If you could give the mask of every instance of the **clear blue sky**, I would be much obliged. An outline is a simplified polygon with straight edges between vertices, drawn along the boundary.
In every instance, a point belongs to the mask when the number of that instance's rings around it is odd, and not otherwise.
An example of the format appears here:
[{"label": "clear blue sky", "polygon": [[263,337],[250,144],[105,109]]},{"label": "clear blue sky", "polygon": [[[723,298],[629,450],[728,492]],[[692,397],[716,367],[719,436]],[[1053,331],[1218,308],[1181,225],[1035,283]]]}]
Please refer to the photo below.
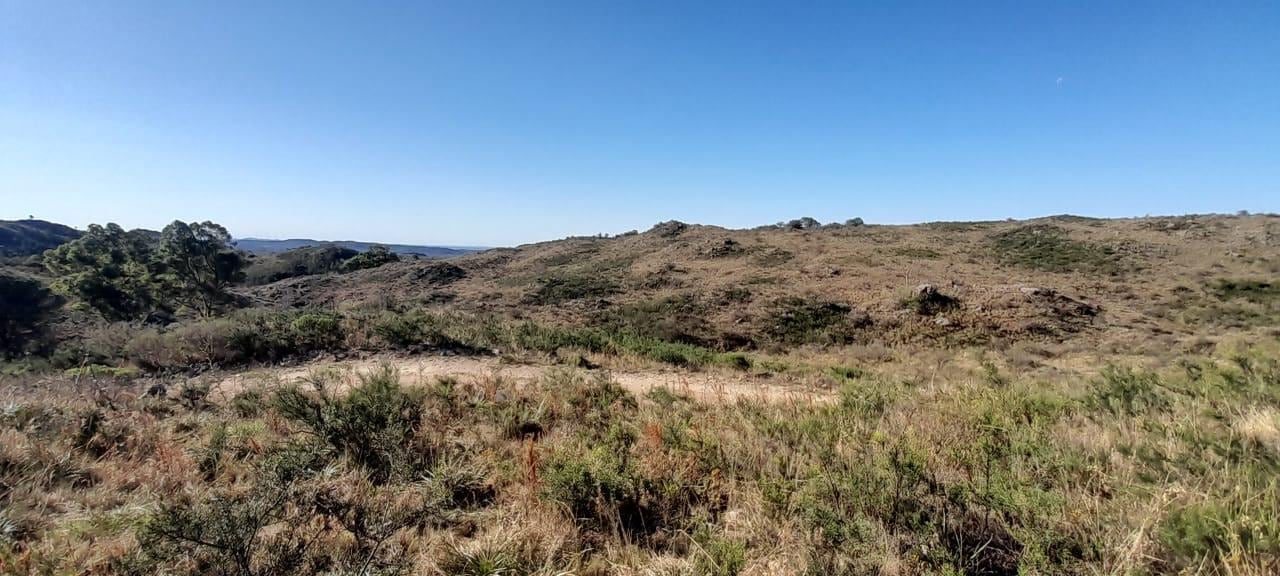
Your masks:
[{"label": "clear blue sky", "polygon": [[744,227],[807,215],[826,222],[856,216],[878,223],[1023,217],[1060,213],[1111,216],[1197,212],[1280,211],[1280,1],[1195,1],[667,2],[652,1],[262,2],[0,0],[0,218],[35,216],[76,225],[107,221],[155,228],[174,218],[219,220],[238,236],[342,238],[391,242],[500,245],[645,227],[666,218]]}]

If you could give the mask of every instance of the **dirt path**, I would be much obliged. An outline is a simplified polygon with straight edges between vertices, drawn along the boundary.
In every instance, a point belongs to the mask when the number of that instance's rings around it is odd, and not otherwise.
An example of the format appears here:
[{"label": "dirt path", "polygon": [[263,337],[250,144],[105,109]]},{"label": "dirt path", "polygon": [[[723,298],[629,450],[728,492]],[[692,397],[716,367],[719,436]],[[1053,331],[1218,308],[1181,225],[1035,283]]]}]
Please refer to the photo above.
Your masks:
[{"label": "dirt path", "polygon": [[[500,377],[518,385],[536,380],[553,366],[502,363],[498,358],[472,357],[417,356],[408,358],[386,357],[364,360],[317,362],[298,367],[272,368],[241,373],[225,378],[215,387],[214,394],[228,398],[247,386],[258,384],[267,385],[302,382],[319,372],[333,373],[349,385],[359,378],[388,366],[398,371],[403,383],[418,384],[443,376],[465,379]],[[615,371],[609,373],[621,386],[636,395],[643,395],[658,387],[705,402],[732,402],[741,398],[765,401],[826,402],[835,398],[832,391],[770,381],[748,375],[735,375],[671,370],[667,371]]]}]

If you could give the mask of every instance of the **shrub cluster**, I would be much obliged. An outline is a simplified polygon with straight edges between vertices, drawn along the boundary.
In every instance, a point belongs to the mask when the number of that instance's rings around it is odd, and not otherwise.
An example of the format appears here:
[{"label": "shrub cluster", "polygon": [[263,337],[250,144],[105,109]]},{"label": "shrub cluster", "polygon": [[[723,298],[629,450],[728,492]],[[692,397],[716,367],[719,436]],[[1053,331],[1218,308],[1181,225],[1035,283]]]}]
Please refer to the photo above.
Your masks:
[{"label": "shrub cluster", "polygon": [[353,271],[380,267],[387,264],[400,261],[400,257],[385,246],[377,245],[373,245],[366,251],[346,260],[341,267],[345,271]]},{"label": "shrub cluster", "polygon": [[324,245],[299,248],[265,256],[260,256],[253,260],[245,272],[245,283],[252,286],[266,284],[289,278],[341,271],[345,262],[359,255],[357,251],[335,245]]},{"label": "shrub cluster", "polygon": [[768,336],[778,342],[794,345],[813,344],[848,344],[856,339],[858,329],[864,327],[871,320],[863,315],[854,315],[851,305],[814,298],[790,297],[774,301],[765,329]]},{"label": "shrub cluster", "polygon": [[1115,249],[1109,246],[1073,239],[1064,228],[1047,224],[1034,224],[1020,227],[993,235],[990,241],[996,260],[1002,264],[1049,272],[1078,272],[1115,275],[1121,272],[1120,259]]},{"label": "shrub cluster", "polygon": [[674,325],[663,324],[658,314],[642,306],[618,316],[601,327],[564,327],[527,321],[514,322],[488,317],[414,309],[406,311],[271,311],[256,309],[243,310],[222,318],[186,322],[165,327],[138,328],[120,324],[89,332],[83,339],[63,346],[51,366],[62,369],[88,365],[136,366],[148,371],[177,371],[273,362],[289,358],[303,358],[325,352],[344,353],[353,349],[420,351],[445,351],[468,354],[490,354],[494,352],[537,353],[560,357],[565,353],[589,353],[639,357],[673,365],[693,368],[720,365],[746,370],[756,365],[753,359],[743,353],[718,351],[698,343],[702,339],[680,335]]},{"label": "shrub cluster", "polygon": [[143,329],[130,338],[123,348],[123,357],[115,360],[126,360],[148,370],[178,370],[198,366],[227,366],[258,362],[271,362],[292,356],[305,355],[320,351],[341,349],[344,345],[344,332],[341,316],[331,312],[272,312],[247,309],[222,318],[179,324],[171,327]]},{"label": "shrub cluster", "polygon": [[538,278],[535,290],[526,299],[526,303],[541,305],[549,305],[587,298],[598,298],[618,293],[619,288],[618,284],[609,278],[601,275],[577,274],[560,274]]}]

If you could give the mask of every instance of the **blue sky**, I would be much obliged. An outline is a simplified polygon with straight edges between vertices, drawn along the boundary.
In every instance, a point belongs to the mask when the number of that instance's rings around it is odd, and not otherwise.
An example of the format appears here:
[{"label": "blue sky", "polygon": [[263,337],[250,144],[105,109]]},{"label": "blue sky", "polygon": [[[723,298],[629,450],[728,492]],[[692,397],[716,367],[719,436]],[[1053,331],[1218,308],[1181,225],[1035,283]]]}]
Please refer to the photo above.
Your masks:
[{"label": "blue sky", "polygon": [[639,228],[667,219],[745,227],[806,215],[828,222],[858,216],[875,223],[1027,217],[1060,213],[1111,216],[1197,212],[1280,211],[1280,2],[1026,2],[639,2],[476,1],[438,2],[84,2],[0,0],[0,218],[39,217],[79,226],[104,221],[156,228],[173,219],[214,219],[239,236],[340,238],[391,242],[500,245]]}]

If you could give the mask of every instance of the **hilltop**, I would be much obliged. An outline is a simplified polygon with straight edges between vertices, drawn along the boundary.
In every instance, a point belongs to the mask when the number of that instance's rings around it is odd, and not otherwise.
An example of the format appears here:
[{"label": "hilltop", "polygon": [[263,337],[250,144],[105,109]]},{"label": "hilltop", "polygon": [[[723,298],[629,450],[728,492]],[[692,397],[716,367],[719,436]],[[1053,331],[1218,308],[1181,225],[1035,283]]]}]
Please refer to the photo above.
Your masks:
[{"label": "hilltop", "polygon": [[0,220],[0,257],[14,257],[35,255],[79,237],[80,232],[68,226],[36,219],[7,221]]},{"label": "hilltop", "polygon": [[468,247],[457,247],[393,244],[383,244],[371,242],[351,241],[327,241],[308,239],[293,239],[279,240],[252,238],[242,238],[234,240],[236,247],[247,252],[258,254],[270,254],[303,248],[335,247],[364,252],[376,245],[384,246],[394,253],[402,255],[415,255],[432,258],[449,258],[477,251],[480,248]]},{"label": "hilltop", "polygon": [[782,345],[868,343],[982,344],[1020,341],[1109,343],[1116,346],[1192,346],[1213,335],[1212,326],[1249,330],[1275,325],[1276,301],[1241,293],[1230,286],[1264,283],[1280,274],[1280,217],[1210,215],[1110,220],[1063,216],[1024,221],[946,222],[899,226],[851,225],[741,229],[667,222],[646,231],[614,237],[572,238],[470,254],[444,262],[405,262],[352,274],[295,278],[254,289],[250,295],[260,302],[287,308],[351,306],[372,301],[431,306],[572,325],[609,325],[677,341],[728,350]]},{"label": "hilltop", "polygon": [[[156,247],[148,234],[94,229],[76,250],[54,251],[46,274],[0,274],[0,390],[4,390],[0,460],[0,564],[15,573],[206,574],[422,573],[427,574],[984,574],[989,575],[1135,573],[1276,574],[1280,553],[1280,216],[1202,216],[1106,220],[1061,216],[1022,221],[824,226],[809,218],[745,231],[675,222],[613,237],[579,237],[430,260],[324,245],[247,258],[227,245],[231,234],[215,225],[176,223]],[[228,270],[203,309],[183,299],[202,286],[181,275],[195,253]]]}]

